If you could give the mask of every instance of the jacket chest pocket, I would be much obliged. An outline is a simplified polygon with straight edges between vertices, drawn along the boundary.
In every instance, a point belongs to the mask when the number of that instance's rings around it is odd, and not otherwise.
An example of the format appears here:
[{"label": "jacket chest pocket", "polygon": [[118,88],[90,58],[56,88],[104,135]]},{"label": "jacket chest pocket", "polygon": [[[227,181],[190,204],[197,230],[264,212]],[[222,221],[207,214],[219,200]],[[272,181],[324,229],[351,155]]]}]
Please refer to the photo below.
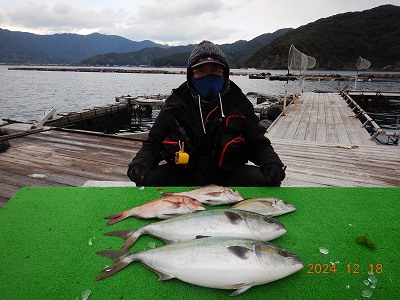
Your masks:
[{"label": "jacket chest pocket", "polygon": [[243,137],[242,136],[238,136],[228,141],[221,146],[223,146],[221,152],[218,166],[221,168],[225,166],[229,168],[229,165],[233,166],[236,165],[244,160],[245,155],[244,154],[244,145],[245,141]]},{"label": "jacket chest pocket", "polygon": [[243,133],[244,129],[244,127],[243,123],[246,117],[242,115],[237,114],[233,114],[229,116],[228,116],[225,121],[225,132],[228,134],[235,134],[237,135]]}]

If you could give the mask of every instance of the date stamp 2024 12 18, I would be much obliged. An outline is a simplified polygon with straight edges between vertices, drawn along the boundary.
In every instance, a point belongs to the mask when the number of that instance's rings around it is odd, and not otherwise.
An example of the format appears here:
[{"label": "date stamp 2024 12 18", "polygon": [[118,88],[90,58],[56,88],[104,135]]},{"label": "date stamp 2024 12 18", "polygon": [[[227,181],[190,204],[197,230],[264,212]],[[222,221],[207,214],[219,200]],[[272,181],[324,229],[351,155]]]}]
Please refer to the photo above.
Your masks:
[{"label": "date stamp 2024 12 18", "polygon": [[346,264],[326,263],[317,263],[313,264],[307,264],[307,274],[353,274],[355,275],[360,274],[382,274],[383,268],[382,264],[370,264],[362,266],[362,265],[356,263],[350,264]]}]

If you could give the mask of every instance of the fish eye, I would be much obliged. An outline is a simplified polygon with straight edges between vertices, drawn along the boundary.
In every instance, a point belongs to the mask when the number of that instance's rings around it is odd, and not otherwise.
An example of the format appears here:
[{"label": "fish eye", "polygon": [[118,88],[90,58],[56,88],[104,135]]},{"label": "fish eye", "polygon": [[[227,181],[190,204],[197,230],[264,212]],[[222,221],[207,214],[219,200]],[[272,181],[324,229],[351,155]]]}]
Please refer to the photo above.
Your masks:
[{"label": "fish eye", "polygon": [[284,250],[282,250],[278,253],[282,256],[285,257],[290,257],[290,253]]}]

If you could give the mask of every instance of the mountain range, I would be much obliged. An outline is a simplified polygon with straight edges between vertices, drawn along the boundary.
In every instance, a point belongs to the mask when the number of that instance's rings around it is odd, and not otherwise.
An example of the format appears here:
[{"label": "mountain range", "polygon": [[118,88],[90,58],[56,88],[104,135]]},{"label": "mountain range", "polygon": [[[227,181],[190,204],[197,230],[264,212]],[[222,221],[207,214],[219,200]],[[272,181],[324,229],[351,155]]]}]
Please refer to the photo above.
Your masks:
[{"label": "mountain range", "polygon": [[[192,44],[192,45],[163,48],[158,47],[146,48],[137,51],[125,53],[110,53],[102,55],[98,55],[87,59],[81,63],[85,65],[140,65],[163,66],[185,66],[187,62],[189,55],[196,45]],[[249,41],[241,40],[231,44],[225,44],[219,45],[221,49],[227,57],[231,68],[238,68],[244,66],[245,62],[259,49],[291,30],[289,27],[285,29],[281,29],[273,33],[263,34]]]},{"label": "mountain range", "polygon": [[83,60],[92,56],[112,52],[123,52],[136,51],[148,47],[158,47],[162,48],[168,46],[155,43],[148,40],[137,42],[119,36],[94,33],[87,35],[69,34],[39,35],[23,32],[16,32],[3,29],[0,28],[0,63],[17,64],[78,64]]},{"label": "mountain range", "polygon": [[357,58],[361,57],[371,62],[371,69],[380,70],[400,70],[400,6],[388,5],[384,5],[360,12],[349,12],[318,20],[291,31],[258,50],[245,64],[249,67],[253,67],[269,69],[287,69],[288,59],[288,49],[292,43],[296,48],[305,54],[314,57],[316,61],[316,69],[338,70],[342,69],[355,70]]},{"label": "mountain range", "polygon": [[[371,61],[371,69],[380,70],[400,70],[400,7],[392,5],[384,5],[360,12],[350,12],[321,19],[294,29],[290,28],[281,29],[273,33],[267,33],[259,36],[249,41],[240,40],[230,44],[219,45],[227,56],[232,68],[247,67],[266,69],[287,69],[288,51],[291,44],[307,55],[317,58],[316,69],[347,70],[354,70],[356,61],[359,56]],[[88,35],[69,34],[37,35],[30,33],[9,31],[4,29],[0,29],[0,63],[13,64],[69,64],[92,65],[116,65],[185,66],[188,58],[195,45],[173,46],[158,44],[148,40],[137,42],[121,37],[96,33]]]}]

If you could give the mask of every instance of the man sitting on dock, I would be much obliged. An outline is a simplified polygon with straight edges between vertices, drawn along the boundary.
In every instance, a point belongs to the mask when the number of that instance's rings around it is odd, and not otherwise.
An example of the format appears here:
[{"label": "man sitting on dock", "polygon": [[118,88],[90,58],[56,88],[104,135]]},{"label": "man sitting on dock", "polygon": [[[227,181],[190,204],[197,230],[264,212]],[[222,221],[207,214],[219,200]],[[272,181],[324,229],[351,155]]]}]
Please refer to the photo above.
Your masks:
[{"label": "man sitting on dock", "polygon": [[[282,181],[285,177],[284,165],[273,148],[269,139],[265,137],[265,129],[259,125],[259,120],[254,111],[253,106],[237,85],[229,79],[230,69],[225,54],[214,44],[208,41],[204,41],[197,45],[189,57],[187,67],[187,80],[169,96],[149,133],[147,140],[129,165],[128,172],[128,177],[139,186],[200,186],[208,184],[214,184],[228,186],[280,186]],[[158,164],[164,159],[167,164]],[[246,164],[250,160],[254,165]]]}]

